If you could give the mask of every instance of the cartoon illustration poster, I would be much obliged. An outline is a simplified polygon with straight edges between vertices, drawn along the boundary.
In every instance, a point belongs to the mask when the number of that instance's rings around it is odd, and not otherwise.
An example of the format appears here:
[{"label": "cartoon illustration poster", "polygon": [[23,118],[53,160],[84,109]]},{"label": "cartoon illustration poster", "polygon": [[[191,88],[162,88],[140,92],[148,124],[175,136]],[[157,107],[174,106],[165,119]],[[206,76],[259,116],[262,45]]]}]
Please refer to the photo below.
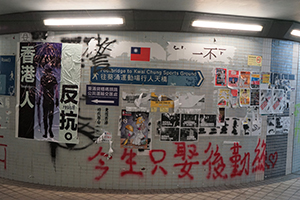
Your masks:
[{"label": "cartoon illustration poster", "polygon": [[272,101],[272,90],[264,89],[262,90],[260,90],[260,104],[259,108],[260,114],[268,114],[272,112],[272,107],[271,109]]},{"label": "cartoon illustration poster", "polygon": [[149,113],[147,112],[131,112],[124,110],[122,110],[122,118],[120,130],[121,134],[121,141],[120,139],[121,148],[126,148],[143,149],[147,149],[148,140],[149,128],[148,123],[149,125]]},{"label": "cartoon illustration poster", "polygon": [[252,72],[251,75],[251,82],[250,80],[251,86],[250,84],[251,89],[259,89],[260,85],[260,73],[258,72]]},{"label": "cartoon illustration poster", "polygon": [[226,86],[227,84],[227,69],[225,68],[216,68],[215,71],[215,86]]},{"label": "cartoon illustration poster", "polygon": [[240,99],[239,97],[240,106],[249,106],[250,104],[250,89],[240,89]]},{"label": "cartoon illustration poster", "polygon": [[240,78],[239,82],[240,88],[250,88],[250,79],[251,73],[248,71],[241,71],[240,74]]},{"label": "cartoon illustration poster", "polygon": [[228,70],[228,87],[233,88],[238,88],[239,76],[239,71],[235,70]]}]

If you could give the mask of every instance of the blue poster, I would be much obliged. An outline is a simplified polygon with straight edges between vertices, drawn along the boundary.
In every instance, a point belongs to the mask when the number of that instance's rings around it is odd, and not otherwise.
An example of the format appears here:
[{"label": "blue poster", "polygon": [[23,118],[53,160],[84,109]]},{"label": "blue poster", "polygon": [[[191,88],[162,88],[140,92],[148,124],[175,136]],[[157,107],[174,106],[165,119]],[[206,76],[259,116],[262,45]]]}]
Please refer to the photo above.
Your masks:
[{"label": "blue poster", "polygon": [[9,95],[13,96],[15,93],[15,56],[0,56],[0,95]]},{"label": "blue poster", "polygon": [[86,104],[89,105],[104,105],[119,106],[119,86],[98,85],[87,85],[86,88]]},{"label": "blue poster", "polygon": [[110,67],[109,70],[104,70],[94,73],[94,67],[91,68],[91,83],[98,83],[121,84],[135,84],[158,85],[166,85],[181,86],[185,86],[200,87],[204,80],[204,76],[200,70],[176,70],[168,69],[146,68],[132,68],[114,67]]}]

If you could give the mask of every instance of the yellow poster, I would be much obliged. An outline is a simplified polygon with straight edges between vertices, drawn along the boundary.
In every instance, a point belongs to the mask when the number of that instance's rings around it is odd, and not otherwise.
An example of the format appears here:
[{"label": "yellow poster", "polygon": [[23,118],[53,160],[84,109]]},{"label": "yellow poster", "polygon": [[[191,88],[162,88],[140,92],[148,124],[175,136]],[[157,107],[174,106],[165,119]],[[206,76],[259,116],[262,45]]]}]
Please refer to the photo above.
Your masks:
[{"label": "yellow poster", "polygon": [[164,113],[172,111],[169,109],[174,109],[174,101],[164,95],[159,96],[159,98],[153,91],[151,94],[151,103],[150,101],[151,112],[159,112],[157,111]]},{"label": "yellow poster", "polygon": [[262,64],[262,56],[250,55],[248,55],[248,65],[251,66],[260,66],[261,68]]}]

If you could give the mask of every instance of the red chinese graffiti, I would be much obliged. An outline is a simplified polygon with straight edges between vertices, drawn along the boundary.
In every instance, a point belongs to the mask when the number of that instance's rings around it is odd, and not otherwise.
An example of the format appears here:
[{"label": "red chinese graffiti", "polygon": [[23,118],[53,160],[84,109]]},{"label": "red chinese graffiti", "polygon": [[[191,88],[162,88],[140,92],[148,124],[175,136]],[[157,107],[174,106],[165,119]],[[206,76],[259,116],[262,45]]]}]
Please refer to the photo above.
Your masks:
[{"label": "red chinese graffiti", "polygon": [[[99,165],[94,167],[96,168],[94,169],[101,170],[102,172],[99,176],[95,177],[95,180],[99,181],[104,175],[108,172],[109,168],[108,166],[104,166],[105,164],[105,163],[101,158],[101,156],[105,157],[109,156],[106,153],[102,152],[102,146],[101,148],[100,146],[98,151],[94,156],[88,157],[88,161],[92,161],[93,160],[98,156],[100,157],[98,161]],[[110,160],[112,158],[111,156]]]},{"label": "red chinese graffiti", "polygon": [[[155,163],[155,166],[153,170],[151,171],[152,175],[154,175],[158,168],[162,171],[164,175],[167,175],[168,173],[166,169],[161,166],[159,166],[156,164],[163,162],[166,156],[166,151],[164,150],[150,150],[149,153],[150,160],[151,160],[154,165]],[[163,154],[161,158],[162,159],[156,160],[155,161],[154,155],[152,155],[157,153],[161,153]]]},{"label": "red chinese graffiti", "polygon": [[[211,142],[210,141],[208,147],[204,152],[206,155],[209,151],[210,149],[210,153],[209,157],[206,160],[202,162],[202,165],[204,165],[208,164],[209,169],[208,173],[206,177],[208,179],[210,179],[212,173],[212,175],[213,179],[217,179],[219,177],[225,179],[227,179],[227,174],[222,174],[226,166],[226,165],[223,160],[223,158],[219,152],[219,147],[220,146],[216,145],[216,151],[213,150]],[[212,168],[213,170],[213,175],[212,172]]]},{"label": "red chinese graffiti", "polygon": [[[178,175],[179,178],[183,178],[186,176],[188,176],[192,181],[194,178],[190,173],[190,171],[193,165],[199,165],[199,161],[191,162],[190,162],[185,158],[187,157],[190,161],[194,156],[198,156],[199,155],[197,151],[196,146],[195,144],[191,144],[186,146],[185,142],[176,142],[173,144],[177,145],[176,153],[174,154],[174,158],[179,157],[185,162],[183,163],[177,163],[173,165],[175,167],[182,166],[180,172],[183,173]],[[188,152],[189,154],[187,156],[187,146],[188,148]]]},{"label": "red chinese graffiti", "polygon": [[[4,158],[2,159],[0,159],[0,162],[3,162],[4,164],[4,168],[6,171],[6,164],[7,152],[6,147],[7,149],[7,145],[5,144],[0,143],[0,146],[4,147]],[[4,138],[4,136],[0,136],[0,138]]]},{"label": "red chinese graffiti", "polygon": [[[230,150],[233,150],[232,155],[229,159],[232,164],[233,169],[231,174],[230,175],[231,179],[232,178],[236,176],[242,176],[242,175],[244,171],[246,175],[249,175],[249,168],[250,158],[250,154],[249,152],[245,153],[243,159],[239,152],[239,149],[243,147],[238,143],[236,141],[233,146],[233,147],[230,148]],[[240,170],[240,166],[242,166],[241,168]]]},{"label": "red chinese graffiti", "polygon": [[122,157],[121,155],[121,160],[123,160],[127,157],[129,157],[126,161],[126,165],[127,163],[130,167],[130,169],[128,170],[122,171],[121,174],[122,177],[128,174],[135,175],[139,175],[137,176],[143,177],[143,172],[139,171],[133,171],[133,165],[134,165],[138,164],[132,159],[136,156],[136,152],[135,154],[131,148],[129,153],[127,153],[127,150],[129,149],[125,148],[124,147],[124,151]]},{"label": "red chinese graffiti", "polygon": [[[262,144],[260,139],[260,137],[257,145],[255,149],[256,156],[252,163],[252,172],[263,171],[265,170],[265,160],[266,144],[264,140],[263,139]],[[261,149],[259,148],[260,146],[261,148]],[[261,147],[260,145],[261,142]]]}]

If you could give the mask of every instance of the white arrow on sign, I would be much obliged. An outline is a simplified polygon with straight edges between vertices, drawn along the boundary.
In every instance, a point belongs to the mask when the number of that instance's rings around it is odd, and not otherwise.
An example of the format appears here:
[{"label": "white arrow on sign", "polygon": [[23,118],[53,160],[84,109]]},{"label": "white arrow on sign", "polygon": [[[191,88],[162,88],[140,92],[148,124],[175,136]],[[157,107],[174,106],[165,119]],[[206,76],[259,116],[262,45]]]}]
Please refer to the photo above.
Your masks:
[{"label": "white arrow on sign", "polygon": [[199,76],[199,81],[197,85],[197,86],[201,86],[200,85],[202,82],[204,78],[201,72],[199,71],[197,72]]},{"label": "white arrow on sign", "polygon": [[95,99],[90,101],[97,104],[100,103],[109,103],[113,104],[115,102],[113,101],[105,100],[101,100]]}]

